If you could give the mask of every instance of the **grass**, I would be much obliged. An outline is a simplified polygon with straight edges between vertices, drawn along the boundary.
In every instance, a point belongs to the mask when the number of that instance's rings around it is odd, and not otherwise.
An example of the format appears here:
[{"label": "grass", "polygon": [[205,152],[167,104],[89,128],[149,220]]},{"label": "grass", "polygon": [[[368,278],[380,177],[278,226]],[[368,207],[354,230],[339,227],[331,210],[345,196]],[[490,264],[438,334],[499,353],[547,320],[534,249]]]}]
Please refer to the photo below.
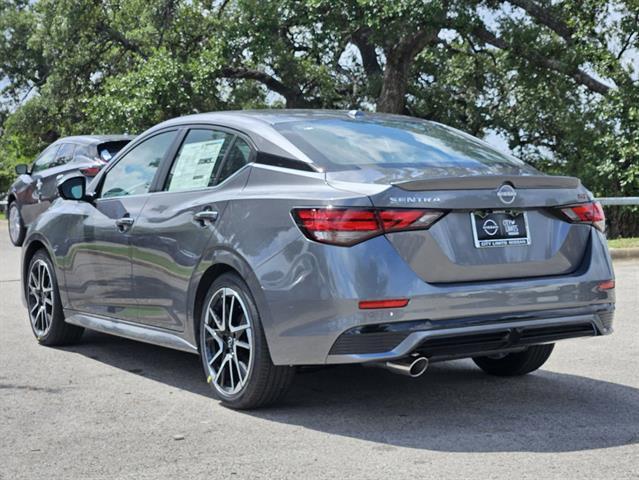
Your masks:
[{"label": "grass", "polygon": [[630,238],[621,238],[608,240],[608,244],[610,248],[632,248],[634,247],[639,248],[639,237],[632,237]]}]

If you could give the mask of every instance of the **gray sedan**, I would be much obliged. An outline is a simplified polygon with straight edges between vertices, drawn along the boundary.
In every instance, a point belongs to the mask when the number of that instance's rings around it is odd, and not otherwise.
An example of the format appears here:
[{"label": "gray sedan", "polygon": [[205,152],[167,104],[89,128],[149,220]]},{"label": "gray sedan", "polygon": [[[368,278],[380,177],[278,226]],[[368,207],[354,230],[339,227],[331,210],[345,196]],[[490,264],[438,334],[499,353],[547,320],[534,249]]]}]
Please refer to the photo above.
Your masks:
[{"label": "gray sedan", "polygon": [[283,110],[200,114],[167,121],[144,132],[90,182],[74,175],[59,183],[60,199],[30,227],[23,249],[24,297],[34,335],[43,346],[76,343],[87,328],[198,354],[213,394],[231,408],[252,408],[275,402],[284,394],[299,366],[356,363],[378,366],[416,378],[433,362],[469,357],[488,374],[503,376],[523,375],[542,367],[557,340],[610,334],[614,307],[614,275],[604,236],[605,221],[602,208],[576,178],[545,175],[473,137],[443,125],[409,117],[352,112]]}]

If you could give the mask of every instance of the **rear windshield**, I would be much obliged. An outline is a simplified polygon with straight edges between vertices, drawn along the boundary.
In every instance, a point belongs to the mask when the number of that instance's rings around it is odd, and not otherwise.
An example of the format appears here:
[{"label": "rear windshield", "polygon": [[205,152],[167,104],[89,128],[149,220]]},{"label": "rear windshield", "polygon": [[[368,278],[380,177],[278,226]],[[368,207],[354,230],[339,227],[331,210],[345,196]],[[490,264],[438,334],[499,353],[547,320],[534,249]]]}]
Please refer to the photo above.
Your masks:
[{"label": "rear windshield", "polygon": [[120,150],[130,142],[130,140],[123,140],[121,141],[117,141],[109,142],[98,145],[98,154],[101,159],[107,162],[111,160]]},{"label": "rear windshield", "polygon": [[484,142],[462,132],[440,124],[424,121],[376,119],[328,119],[288,122],[275,124],[275,128],[321,167],[329,170],[345,170],[368,166],[384,168],[400,168],[405,167],[422,168],[458,168],[481,169],[485,167],[498,166],[522,168],[529,167],[519,159],[496,150]]}]

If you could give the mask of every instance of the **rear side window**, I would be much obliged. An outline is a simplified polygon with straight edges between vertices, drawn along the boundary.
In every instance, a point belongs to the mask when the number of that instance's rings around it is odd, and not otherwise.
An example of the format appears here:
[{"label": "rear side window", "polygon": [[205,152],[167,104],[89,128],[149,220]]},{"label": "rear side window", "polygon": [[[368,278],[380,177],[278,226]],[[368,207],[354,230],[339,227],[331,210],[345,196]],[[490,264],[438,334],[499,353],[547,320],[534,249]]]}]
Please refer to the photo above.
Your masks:
[{"label": "rear side window", "polygon": [[91,145],[78,145],[75,150],[74,155],[74,162],[83,162],[94,161],[96,157],[95,147]]},{"label": "rear side window", "polygon": [[247,142],[238,136],[230,149],[226,159],[222,165],[218,176],[217,183],[221,183],[249,162],[251,150]]},{"label": "rear side window", "polygon": [[71,143],[63,143],[59,149],[54,159],[50,165],[50,168],[64,165],[73,159],[74,152],[76,148],[76,145]]},{"label": "rear side window", "polygon": [[41,154],[36,160],[33,166],[31,173],[36,173],[51,167],[53,162],[56,157],[57,152],[60,147],[60,144],[53,144],[43,151]]},{"label": "rear side window", "polygon": [[180,191],[205,188],[214,185],[216,168],[224,157],[233,136],[225,132],[205,129],[192,129],[188,133],[181,146],[167,179],[165,190],[170,191]]},{"label": "rear side window", "polygon": [[356,169],[363,166],[372,166],[394,168],[413,167],[420,168],[450,168],[461,167],[471,169],[476,168],[480,170],[487,166],[499,164],[522,168],[527,165],[521,160],[496,150],[484,142],[460,131],[436,123],[416,120],[388,118],[353,119],[328,119],[288,122],[274,125],[276,129],[318,164],[328,170]]},{"label": "rear side window", "polygon": [[140,143],[124,155],[106,174],[102,187],[102,198],[144,194],[148,193],[155,175],[177,134],[176,130],[156,135]]}]

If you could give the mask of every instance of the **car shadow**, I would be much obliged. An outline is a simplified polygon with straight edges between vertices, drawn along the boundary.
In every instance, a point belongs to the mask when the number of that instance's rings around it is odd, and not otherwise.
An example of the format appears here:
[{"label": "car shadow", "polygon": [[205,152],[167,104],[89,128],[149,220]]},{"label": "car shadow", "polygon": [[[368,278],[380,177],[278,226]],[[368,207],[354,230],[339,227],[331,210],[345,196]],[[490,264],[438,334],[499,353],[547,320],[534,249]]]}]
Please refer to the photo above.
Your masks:
[{"label": "car shadow", "polygon": [[[294,425],[334,435],[346,436],[379,444],[376,448],[384,450],[399,447],[451,452],[558,452],[596,449],[639,443],[639,390],[628,386],[574,375],[540,371],[525,377],[506,379],[486,376],[468,360],[433,365],[425,375],[415,380],[375,368],[347,366],[318,369],[300,373],[287,397],[277,407],[238,413],[276,422]],[[210,396],[197,356],[89,331],[81,344],[65,349],[121,369],[200,395]]]}]

